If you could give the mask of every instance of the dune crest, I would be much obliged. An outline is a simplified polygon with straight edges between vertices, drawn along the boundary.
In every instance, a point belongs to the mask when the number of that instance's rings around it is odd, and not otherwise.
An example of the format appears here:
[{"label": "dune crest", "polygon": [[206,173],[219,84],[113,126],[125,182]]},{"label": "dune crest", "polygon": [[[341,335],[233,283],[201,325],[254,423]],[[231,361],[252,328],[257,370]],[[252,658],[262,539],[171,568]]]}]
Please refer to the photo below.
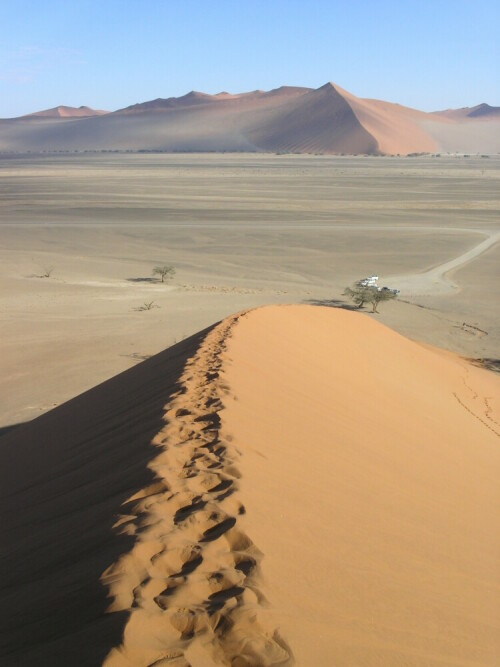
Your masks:
[{"label": "dune crest", "polygon": [[211,665],[265,666],[290,664],[290,655],[276,630],[268,629],[262,604],[264,598],[259,588],[259,564],[262,554],[241,527],[245,508],[240,499],[238,460],[241,455],[231,444],[231,437],[220,430],[220,412],[228,390],[223,379],[221,357],[238,316],[225,321],[209,334],[196,354],[187,364],[177,392],[170,398],[164,418],[166,425],[152,440],[160,452],[149,465],[155,476],[154,483],[136,493],[124,503],[124,514],[118,517],[115,530],[136,536],[135,546],[102,574],[102,581],[114,599],[108,611],[130,610],[130,617],[125,627],[122,645],[112,650],[104,663],[105,667],[124,667],[128,665],[175,665],[179,667],[203,667]]},{"label": "dune crest", "polygon": [[493,665],[500,654],[499,601],[490,591],[500,584],[499,541],[494,512],[500,461],[500,379],[451,354],[412,342],[363,315],[335,309],[306,306],[270,306],[228,319],[211,332],[187,366],[178,392],[167,406],[165,426],[152,441],[160,452],[149,465],[157,481],[128,500],[116,527],[136,536],[135,545],[102,575],[114,598],[110,611],[131,610],[122,645],[110,651],[105,667],[172,664],[195,667],[214,665],[368,664],[383,667],[453,664]]},{"label": "dune crest", "polygon": [[407,107],[378,100],[361,99],[337,87],[338,91],[350,105],[361,125],[376,139],[378,151],[385,154],[408,154],[414,152],[434,152],[439,149],[439,143],[420,126],[419,121],[427,118],[428,114]]}]

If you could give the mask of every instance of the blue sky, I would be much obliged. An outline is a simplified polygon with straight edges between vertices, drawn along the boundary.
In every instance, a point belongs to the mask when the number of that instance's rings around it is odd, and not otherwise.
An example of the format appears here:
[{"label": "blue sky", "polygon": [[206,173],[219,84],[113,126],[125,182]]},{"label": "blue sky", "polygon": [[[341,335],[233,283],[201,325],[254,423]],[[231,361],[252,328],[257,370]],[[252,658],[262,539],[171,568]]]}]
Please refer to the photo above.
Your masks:
[{"label": "blue sky", "polygon": [[210,93],[270,89],[283,85],[320,86],[330,80],[360,97],[375,97],[429,111],[451,107],[471,106],[484,101],[500,106],[500,2],[496,0],[378,0],[338,1],[254,0],[99,0],[18,0],[14,2],[0,0],[0,117],[10,117],[62,104],[114,110],[141,101],[184,94],[193,89]]}]

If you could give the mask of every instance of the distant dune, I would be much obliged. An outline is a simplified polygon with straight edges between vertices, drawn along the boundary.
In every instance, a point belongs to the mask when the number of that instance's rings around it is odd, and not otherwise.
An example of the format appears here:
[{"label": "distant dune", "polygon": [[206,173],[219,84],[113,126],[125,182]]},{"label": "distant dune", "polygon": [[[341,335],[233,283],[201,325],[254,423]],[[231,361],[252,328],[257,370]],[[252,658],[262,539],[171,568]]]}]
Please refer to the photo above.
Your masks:
[{"label": "distant dune", "polygon": [[258,90],[240,94],[221,93],[214,95],[193,91],[179,98],[161,98],[127,107],[111,113],[93,110],[88,107],[73,108],[61,106],[17,119],[0,120],[0,151],[92,151],[113,150],[183,152],[205,152],[210,151],[319,153],[332,154],[402,154],[436,152],[462,152],[493,153],[500,152],[500,109],[484,104],[465,109],[426,113],[388,102],[358,98],[332,83],[328,83],[317,89],[284,86],[268,92]]},{"label": "distant dune", "polygon": [[57,107],[33,113],[22,117],[23,118],[79,118],[103,115],[109,113],[106,111],[92,109],[86,106],[81,106],[77,108],[65,106],[59,106]]},{"label": "distant dune", "polygon": [[452,354],[409,341],[366,316],[338,309],[309,306],[272,306],[233,316],[0,438],[1,550],[6,572],[1,587],[0,658],[5,667],[36,665],[172,665],[176,667],[356,665],[379,667],[462,665],[492,667],[500,663],[500,535],[498,514],[500,462],[500,378]]},{"label": "distant dune", "polygon": [[435,115],[441,116],[453,119],[476,118],[480,118],[484,119],[489,118],[496,118],[500,117],[500,107],[493,107],[485,103],[483,103],[473,107],[468,107],[457,109],[450,109],[442,111],[434,112]]}]

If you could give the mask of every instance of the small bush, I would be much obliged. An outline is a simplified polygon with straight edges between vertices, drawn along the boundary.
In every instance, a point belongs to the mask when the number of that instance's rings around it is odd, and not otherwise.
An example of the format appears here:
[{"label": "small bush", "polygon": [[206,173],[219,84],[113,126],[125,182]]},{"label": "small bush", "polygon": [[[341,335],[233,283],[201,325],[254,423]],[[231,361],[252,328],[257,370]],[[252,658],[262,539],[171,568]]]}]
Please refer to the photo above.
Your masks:
[{"label": "small bush", "polygon": [[160,275],[162,283],[171,278],[172,278],[175,273],[175,268],[170,265],[163,265],[161,266],[156,266],[153,270],[153,275]]}]

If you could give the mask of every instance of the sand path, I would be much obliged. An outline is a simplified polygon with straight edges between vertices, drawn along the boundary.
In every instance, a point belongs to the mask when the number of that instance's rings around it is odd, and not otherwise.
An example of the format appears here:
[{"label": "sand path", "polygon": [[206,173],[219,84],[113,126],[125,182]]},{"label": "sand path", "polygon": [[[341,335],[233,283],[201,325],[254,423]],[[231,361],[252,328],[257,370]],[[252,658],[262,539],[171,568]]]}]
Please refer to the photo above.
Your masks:
[{"label": "sand path", "polygon": [[461,232],[480,233],[486,234],[487,238],[469,250],[450,260],[445,262],[422,273],[406,274],[391,276],[384,278],[384,283],[400,290],[402,295],[440,295],[454,293],[459,287],[451,280],[449,274],[472,261],[500,241],[500,231],[482,231],[470,229],[460,229]]}]

